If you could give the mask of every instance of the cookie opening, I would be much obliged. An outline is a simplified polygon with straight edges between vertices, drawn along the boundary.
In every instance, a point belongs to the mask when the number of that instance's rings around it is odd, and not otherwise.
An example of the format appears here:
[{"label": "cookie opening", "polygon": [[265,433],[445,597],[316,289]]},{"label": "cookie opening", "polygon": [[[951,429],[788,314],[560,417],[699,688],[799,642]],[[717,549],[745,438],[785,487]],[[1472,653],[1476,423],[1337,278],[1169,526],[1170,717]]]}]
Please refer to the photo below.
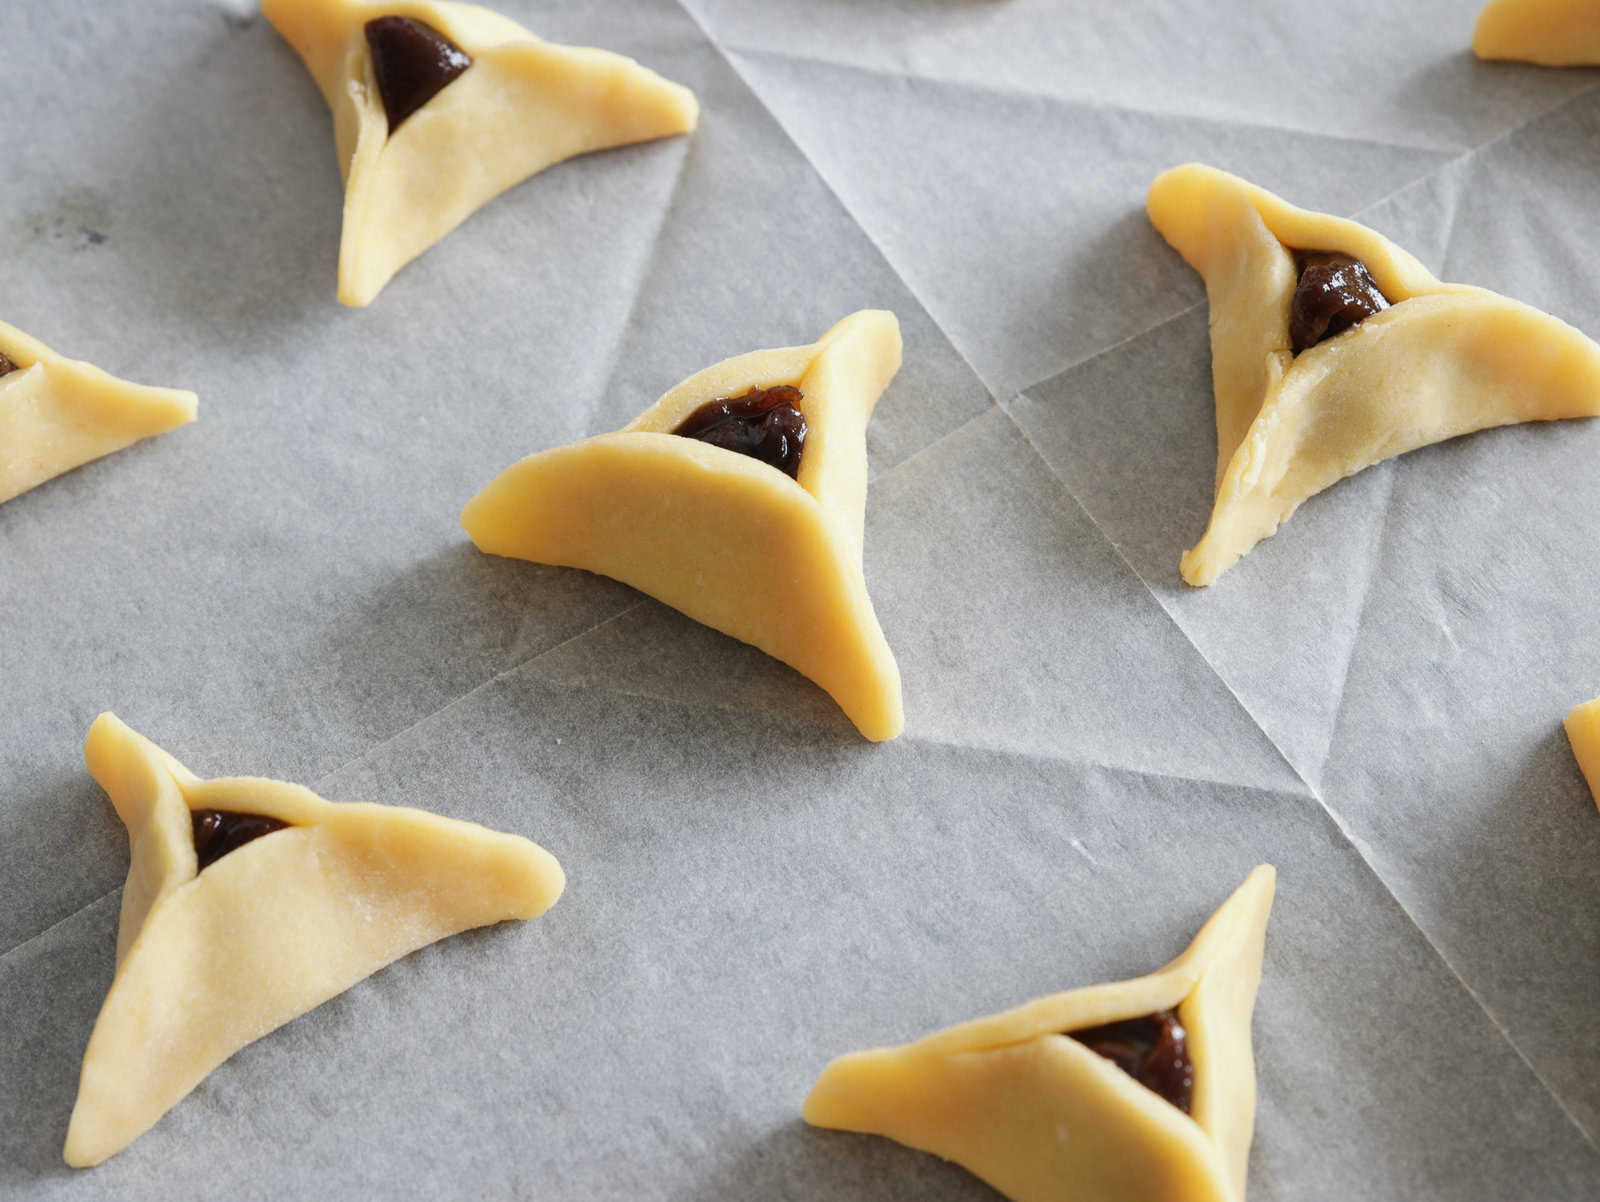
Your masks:
[{"label": "cookie opening", "polygon": [[384,104],[390,136],[412,115],[471,66],[473,59],[432,27],[410,18],[387,16],[372,19],[365,24],[364,31],[372,58],[376,81]]},{"label": "cookie opening", "polygon": [[266,816],[239,812],[212,810],[198,810],[192,812],[193,839],[198,861],[198,869],[202,871],[221,858],[260,837],[288,827],[288,823]]},{"label": "cookie opening", "polygon": [[1352,256],[1335,252],[1301,251],[1295,253],[1299,281],[1290,306],[1290,333],[1293,352],[1297,355],[1321,342],[1345,332],[1367,318],[1389,307],[1391,303],[1378,287],[1367,266]]},{"label": "cookie opening", "polygon": [[716,399],[700,406],[671,432],[676,435],[691,438],[754,458],[778,469],[793,478],[797,477],[808,429],[804,415],[799,407],[804,395],[794,386],[780,385],[764,389],[754,388],[740,397]]},{"label": "cookie opening", "polygon": [[1141,1017],[1065,1033],[1109,1061],[1186,1114],[1190,1111],[1193,1088],[1194,1068],[1187,1049],[1187,1034],[1174,1010],[1169,1009]]}]

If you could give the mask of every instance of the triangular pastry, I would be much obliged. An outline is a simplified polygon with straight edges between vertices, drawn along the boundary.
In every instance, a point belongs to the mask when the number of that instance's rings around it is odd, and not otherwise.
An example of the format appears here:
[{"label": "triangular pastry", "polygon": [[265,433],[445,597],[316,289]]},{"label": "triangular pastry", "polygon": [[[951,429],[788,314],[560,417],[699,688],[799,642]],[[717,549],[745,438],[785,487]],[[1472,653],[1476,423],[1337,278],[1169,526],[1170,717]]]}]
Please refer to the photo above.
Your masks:
[{"label": "triangular pastry", "polygon": [[1484,289],[1440,282],[1402,248],[1355,222],[1296,208],[1261,188],[1210,167],[1192,164],[1168,170],[1154,181],[1147,202],[1151,222],[1205,279],[1209,298],[1218,453],[1215,503],[1207,533],[1180,565],[1190,585],[1208,586],[1311,496],[1346,476],[1394,455],[1490,426],[1600,414],[1600,346],[1558,319]]},{"label": "triangular pastry", "polygon": [[304,60],[332,109],[338,154],[346,188],[338,287],[339,300],[355,307],[369,304],[398,270],[433,245],[492,197],[553,164],[578,154],[690,131],[696,124],[699,109],[692,93],[619,54],[545,42],[504,16],[474,5],[426,0],[262,0],[262,12]]},{"label": "triangular pastry", "polygon": [[1490,0],[1477,19],[1472,40],[1473,51],[1480,59],[1524,61],[1554,67],[1600,64],[1600,0]]},{"label": "triangular pastry", "polygon": [[804,1118],[813,1125],[883,1135],[958,1163],[1018,1202],[1242,1202],[1254,1120],[1255,1082],[1250,1028],[1275,880],[1273,867],[1263,864],[1220,908],[1178,958],[1149,976],[1049,995],[1008,1011],[948,1028],[912,1044],[844,1055],[827,1066],[804,1105]]},{"label": "triangular pastry", "polygon": [[900,676],[865,589],[862,564],[867,468],[865,429],[876,402],[901,363],[898,320],[890,312],[866,310],[843,319],[813,345],[751,352],[716,364],[683,381],[622,430],[528,456],[499,475],[464,508],[461,522],[479,548],[490,553],[585,569],[616,578],[791,665],[830,693],[867,739],[886,740],[903,730]]},{"label": "triangular pastry", "polygon": [[1598,807],[1600,807],[1600,697],[1579,705],[1568,714],[1564,724],[1572,749]]},{"label": "triangular pastry", "polygon": [[110,796],[129,833],[131,864],[122,902],[116,973],[88,1044],[63,1156],[75,1168],[95,1165],[130,1144],[233,1053],[415,949],[475,926],[538,916],[557,900],[565,884],[562,869],[549,853],[525,839],[409,808],[327,802],[301,786],[257,778],[202,779],[110,714],[101,714],[90,730],[84,752],[90,772]]},{"label": "triangular pastry", "polygon": [[85,362],[65,358],[10,325],[0,322],[0,503],[76,467],[195,419],[198,399],[192,392],[138,385],[116,378]]}]

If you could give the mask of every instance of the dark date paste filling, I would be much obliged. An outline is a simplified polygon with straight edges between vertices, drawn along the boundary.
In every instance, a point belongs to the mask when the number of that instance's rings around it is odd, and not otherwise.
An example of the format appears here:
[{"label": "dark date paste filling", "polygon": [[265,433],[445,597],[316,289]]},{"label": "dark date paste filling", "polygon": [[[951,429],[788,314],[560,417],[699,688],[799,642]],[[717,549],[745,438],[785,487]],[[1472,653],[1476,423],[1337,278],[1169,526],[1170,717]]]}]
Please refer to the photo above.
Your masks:
[{"label": "dark date paste filling", "polygon": [[1293,351],[1296,355],[1351,328],[1363,320],[1389,307],[1390,303],[1378,287],[1365,264],[1351,256],[1332,252],[1296,252],[1299,279],[1290,308],[1290,332]]},{"label": "dark date paste filling", "polygon": [[751,457],[777,468],[792,477],[797,477],[808,426],[798,406],[804,397],[798,388],[790,386],[776,386],[765,389],[752,389],[741,397],[713,400],[697,408],[672,432]]},{"label": "dark date paste filling", "polygon": [[1186,1114],[1190,1111],[1194,1070],[1187,1049],[1187,1035],[1174,1010],[1166,1010],[1142,1017],[1066,1033],[1118,1067]]},{"label": "dark date paste filling", "polygon": [[371,53],[376,80],[386,111],[390,136],[414,113],[471,66],[472,58],[428,25],[410,18],[387,16],[368,21],[363,29]]},{"label": "dark date paste filling", "polygon": [[0,354],[0,378],[19,370],[21,369],[1,351]]},{"label": "dark date paste filling", "polygon": [[198,869],[203,870],[221,858],[257,838],[285,828],[290,824],[262,815],[216,810],[199,810],[192,812],[193,839],[198,861]]}]

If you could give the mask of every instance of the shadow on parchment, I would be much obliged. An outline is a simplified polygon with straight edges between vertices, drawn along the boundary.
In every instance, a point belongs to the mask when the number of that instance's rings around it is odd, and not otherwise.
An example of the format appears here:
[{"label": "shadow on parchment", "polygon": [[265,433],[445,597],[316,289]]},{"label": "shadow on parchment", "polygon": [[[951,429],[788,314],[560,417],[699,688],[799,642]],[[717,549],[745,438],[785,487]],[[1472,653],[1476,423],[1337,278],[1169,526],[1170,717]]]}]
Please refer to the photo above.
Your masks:
[{"label": "shadow on parchment", "polygon": [[[1092,235],[1055,248],[1060,260],[1049,298],[1029,320],[1060,327],[1062,313],[1072,313],[1070,328],[1059,330],[1052,341],[1067,350],[1073,362],[1104,353],[1156,325],[1172,321],[1206,297],[1202,280],[1151,224],[1141,201],[1094,231]],[[1130,314],[1164,314],[1141,319],[1149,324],[1129,329]],[[1081,298],[1096,295],[1108,298],[1104,304],[1085,308]],[[1043,382],[1029,380],[1023,390]]]},{"label": "shadow on parchment", "polygon": [[[1425,65],[1403,78],[1388,103],[1396,114],[1409,114],[1409,122],[1440,120],[1456,126],[1475,111],[1483,111],[1496,104],[1512,104],[1525,113],[1540,113],[1600,82],[1600,70],[1581,68],[1552,69],[1525,63],[1479,60],[1469,49],[1464,49]],[[1450,131],[1465,144],[1497,142],[1497,138],[1463,126]]]},{"label": "shadow on parchment", "polygon": [[[1476,811],[1475,820],[1441,824],[1439,840],[1431,842],[1416,883],[1433,886],[1449,897],[1453,932],[1473,932],[1459,949],[1451,932],[1428,931],[1465,981],[1507,1028],[1510,1037],[1576,1118],[1593,1130],[1600,1121],[1600,1090],[1587,1067],[1600,1063],[1600,1025],[1595,1024],[1595,983],[1590,966],[1600,960],[1600,925],[1594,921],[1593,900],[1600,895],[1600,829],[1594,800],[1573,755],[1559,715],[1552,715],[1551,727],[1530,747],[1504,750],[1516,762],[1494,780],[1484,782],[1484,795],[1461,800]],[[1470,948],[1496,948],[1487,959]]]},{"label": "shadow on parchment", "polygon": [[43,938],[8,953],[0,986],[0,1014],[6,1016],[0,1046],[0,1129],[0,1195],[21,1198],[45,1176],[65,1177],[72,1173],[62,1159],[62,1148],[78,1085],[81,1062],[97,1013],[113,978],[117,921],[121,902],[120,891],[100,900]]},{"label": "shadow on parchment", "polygon": [[176,314],[217,338],[245,328],[262,332],[323,308],[332,310],[343,195],[326,104],[301,62],[266,21],[223,12],[209,41],[146,109],[125,116],[126,138],[118,141],[102,177],[126,181],[111,209],[136,215],[101,232],[105,250],[122,258],[145,289],[141,301]]},{"label": "shadow on parchment", "polygon": [[[8,782],[4,814],[0,816],[0,879],[19,890],[17,906],[0,917],[0,957],[121,886],[127,871],[127,837],[106,795],[91,778],[74,752],[73,766],[37,772],[28,771]],[[62,718],[64,747],[80,748],[89,722],[75,723],[76,714]],[[57,854],[62,846],[70,844],[70,856]]]},{"label": "shadow on parchment", "polygon": [[347,602],[306,653],[317,666],[317,704],[347,715],[373,743],[387,738],[468,694],[498,676],[638,605],[641,595],[614,581],[587,573],[484,554],[463,538],[403,567],[379,585]]},{"label": "shadow on parchment", "polygon": [[[507,672],[578,691],[603,690],[625,697],[746,715],[764,714],[789,721],[829,745],[863,746],[860,736],[827,694],[799,673],[753,647],[711,629],[615,580],[588,572],[487,555],[463,540],[415,563],[355,603],[324,636],[316,650],[326,698],[353,721],[376,722],[371,735],[386,738]],[[731,738],[749,738],[752,755],[758,754],[761,722],[709,719]],[[585,708],[593,699],[573,695],[574,707]],[[563,725],[560,714],[546,712],[551,727]]]},{"label": "shadow on parchment", "polygon": [[819,1199],[852,1199],[861,1202],[991,1202],[1000,1196],[961,1167],[882,1137],[812,1128],[799,1119],[752,1142],[734,1162],[717,1170],[702,1181],[674,1195],[674,1202],[707,1202],[734,1197],[759,1198],[775,1202],[808,1202]]}]

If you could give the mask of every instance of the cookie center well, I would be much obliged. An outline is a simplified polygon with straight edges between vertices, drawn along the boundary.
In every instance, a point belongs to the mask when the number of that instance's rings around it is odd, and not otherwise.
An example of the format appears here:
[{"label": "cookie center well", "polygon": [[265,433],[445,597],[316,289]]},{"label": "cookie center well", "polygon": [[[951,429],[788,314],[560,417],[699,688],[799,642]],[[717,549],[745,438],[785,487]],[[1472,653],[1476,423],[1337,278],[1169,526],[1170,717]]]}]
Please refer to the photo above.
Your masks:
[{"label": "cookie center well", "polygon": [[365,24],[364,31],[373,62],[374,73],[387,116],[389,135],[393,135],[400,125],[472,65],[473,59],[432,27],[410,18],[387,16],[372,19]]},{"label": "cookie center well", "polygon": [[716,399],[698,407],[671,432],[676,435],[691,438],[754,458],[779,469],[791,477],[797,477],[808,429],[804,415],[799,407],[804,395],[794,386],[780,385],[764,389],[753,388],[741,397]]},{"label": "cookie center well", "polygon": [[1366,265],[1352,256],[1334,252],[1309,251],[1295,253],[1299,280],[1290,307],[1290,330],[1292,349],[1296,355],[1351,328],[1367,318],[1389,307],[1391,303],[1380,290]]},{"label": "cookie center well", "polygon": [[1064,1033],[1108,1060],[1186,1114],[1191,1110],[1194,1070],[1187,1048],[1187,1034],[1175,1011],[1171,1009],[1132,1019]]},{"label": "cookie center well", "polygon": [[288,827],[288,823],[266,816],[240,812],[213,810],[196,810],[191,813],[194,844],[198,861],[198,869],[202,871],[221,858],[260,837]]}]

